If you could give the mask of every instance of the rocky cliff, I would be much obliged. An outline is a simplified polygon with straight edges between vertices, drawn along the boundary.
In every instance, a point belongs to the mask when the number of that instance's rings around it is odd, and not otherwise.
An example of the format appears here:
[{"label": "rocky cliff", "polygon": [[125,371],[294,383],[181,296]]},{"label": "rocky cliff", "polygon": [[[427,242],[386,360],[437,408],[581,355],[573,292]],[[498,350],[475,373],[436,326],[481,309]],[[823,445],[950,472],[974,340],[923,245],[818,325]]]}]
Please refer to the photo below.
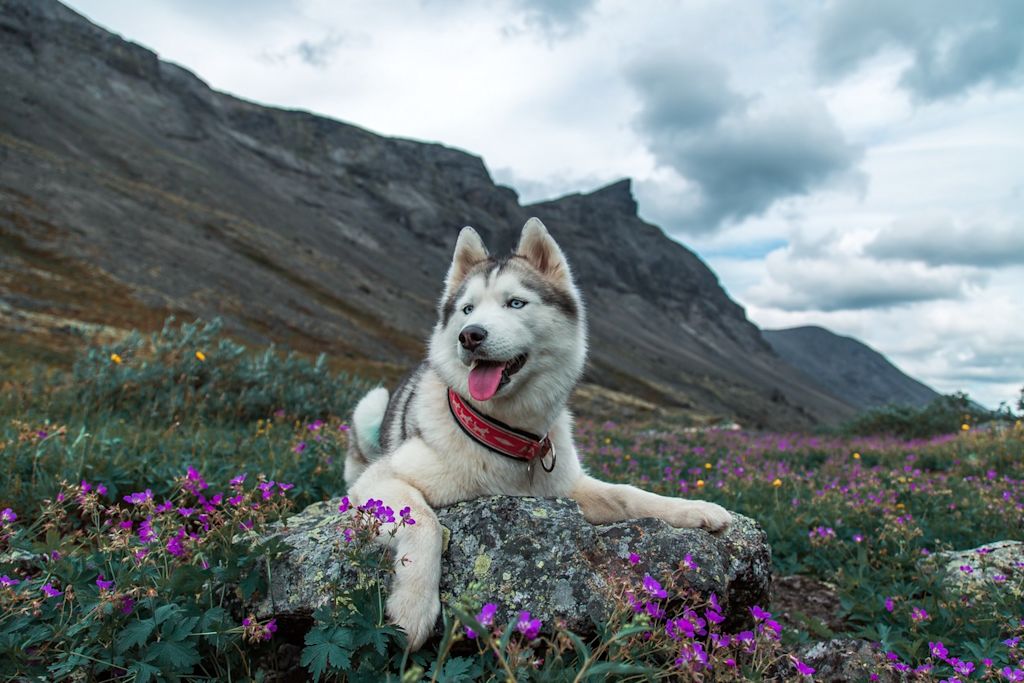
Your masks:
[{"label": "rocky cliff", "polygon": [[638,218],[627,180],[593,192],[524,207],[511,189],[496,185],[479,157],[439,145],[386,137],[310,113],[263,107],[210,89],[195,75],[97,26],[54,0],[0,0],[0,331],[0,344],[16,344],[20,334],[62,334],[87,324],[152,327],[169,312],[205,316],[223,315],[236,334],[254,341],[280,340],[303,350],[327,352],[356,366],[373,362],[397,368],[417,358],[434,317],[435,300],[459,227],[472,224],[491,245],[510,245],[526,217],[538,214],[563,246],[579,275],[588,305],[593,353],[587,380],[661,403],[734,418],[748,426],[801,427],[848,417],[854,408],[792,369],[775,354],[697,256]]}]

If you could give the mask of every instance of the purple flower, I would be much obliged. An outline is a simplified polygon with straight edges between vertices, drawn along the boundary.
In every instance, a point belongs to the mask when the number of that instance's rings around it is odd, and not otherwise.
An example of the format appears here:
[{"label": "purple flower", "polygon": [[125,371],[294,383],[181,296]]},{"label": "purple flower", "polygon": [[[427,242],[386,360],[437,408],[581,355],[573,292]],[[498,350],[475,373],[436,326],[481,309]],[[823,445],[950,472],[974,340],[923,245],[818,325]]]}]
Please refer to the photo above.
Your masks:
[{"label": "purple flower", "polygon": [[969,677],[973,672],[975,668],[974,662],[961,660],[955,657],[949,660],[949,663],[960,676]]},{"label": "purple flower", "polygon": [[354,530],[350,528],[346,528],[343,533],[344,538],[346,543],[350,543],[353,539],[354,535]]},{"label": "purple flower", "polygon": [[278,482],[277,486],[281,492],[285,492],[293,488],[295,484],[282,482]]},{"label": "purple flower", "polygon": [[206,489],[208,485],[199,472],[194,467],[189,466],[187,470],[187,479],[190,485],[188,487],[190,491],[194,492],[198,490]]},{"label": "purple flower", "polygon": [[812,667],[801,661],[794,656],[790,655],[795,667],[800,674],[805,676],[809,676],[815,673],[816,670]]},{"label": "purple flower", "polygon": [[[486,603],[481,609],[476,618],[480,625],[486,627],[491,626],[495,617],[497,610],[497,605],[494,603]],[[475,640],[479,636],[473,629],[466,627],[467,636]]]},{"label": "purple flower", "polygon": [[764,610],[757,605],[756,605],[751,608],[751,612],[755,619],[759,621],[765,619],[771,618],[772,614]]},{"label": "purple flower", "polygon": [[307,446],[306,441],[301,441],[294,446],[293,450],[297,455],[302,453],[306,450]]},{"label": "purple flower", "polygon": [[122,614],[130,614],[132,611],[134,605],[134,601],[131,597],[126,596],[122,599],[121,610]]},{"label": "purple flower", "polygon": [[319,431],[323,427],[324,423],[322,420],[318,419],[308,425],[308,430],[312,432]]},{"label": "purple flower", "polygon": [[234,506],[238,506],[244,499],[244,495],[240,494],[228,499],[228,503]]},{"label": "purple flower", "polygon": [[105,485],[101,483],[97,485],[95,489],[96,493],[102,496],[107,494],[108,490]]},{"label": "purple flower", "polygon": [[151,542],[156,537],[152,529],[152,517],[148,517],[139,524],[138,533],[140,541],[147,543]]},{"label": "purple flower", "polygon": [[229,480],[229,485],[233,487],[238,487],[242,486],[247,476],[247,473],[243,473]]},{"label": "purple flower", "polygon": [[183,507],[178,507],[177,510],[178,514],[184,517],[188,517],[195,513],[195,508]]},{"label": "purple flower", "polygon": [[48,597],[54,597],[62,595],[62,591],[57,589],[50,583],[45,583],[41,588],[42,592]]},{"label": "purple flower", "polygon": [[971,565],[961,565],[959,568],[960,571],[966,574],[971,574],[975,571]]},{"label": "purple flower", "polygon": [[132,493],[123,497],[124,501],[134,505],[142,504],[153,499],[153,497],[151,489],[147,489],[143,492],[138,492]]},{"label": "purple flower", "polygon": [[251,531],[254,527],[254,521],[251,519],[238,523],[240,528],[245,531]]},{"label": "purple flower", "polygon": [[344,496],[341,500],[338,508],[339,512],[344,513],[348,511],[352,507],[348,496]]},{"label": "purple flower", "polygon": [[10,577],[6,575],[2,575],[0,578],[0,585],[7,587],[12,587],[19,584],[20,580]]},{"label": "purple flower", "polygon": [[929,615],[926,610],[920,607],[913,607],[911,613],[911,619],[916,622],[929,620]]},{"label": "purple flower", "polygon": [[1000,670],[1001,675],[1009,681],[1020,682],[1024,681],[1024,670],[1016,668],[1011,668],[1009,665]]},{"label": "purple flower", "polygon": [[338,428],[339,431],[347,431],[351,428],[346,424],[340,424]]},{"label": "purple flower", "polygon": [[683,560],[683,564],[691,571],[696,571],[699,569],[699,565],[695,562],[691,554],[686,554]]},{"label": "purple flower", "polygon": [[884,602],[885,609],[890,613],[894,611],[894,601],[892,597],[887,597]]},{"label": "purple flower", "polygon": [[531,619],[530,611],[521,611],[516,626],[516,630],[523,634],[527,640],[532,640],[536,638],[541,628],[542,624],[539,619]]},{"label": "purple flower", "polygon": [[9,507],[0,512],[0,522],[7,523],[16,521],[18,517],[16,513]]},{"label": "purple flower", "polygon": [[110,580],[111,581],[105,580],[104,573],[100,573],[95,583],[102,590],[109,590],[114,586],[114,581]]},{"label": "purple flower", "polygon": [[659,582],[648,574],[645,574],[643,581],[643,589],[652,596],[660,598],[667,598],[667,592],[662,587]]},{"label": "purple flower", "polygon": [[634,552],[630,552],[628,559],[631,565],[637,565],[641,560],[640,556]]},{"label": "purple flower", "polygon": [[166,547],[167,551],[172,555],[176,557],[181,557],[184,553],[184,546],[182,540],[185,536],[184,528],[180,528],[177,534],[167,541]]},{"label": "purple flower", "polygon": [[411,515],[411,509],[408,505],[399,511],[399,517],[401,518],[401,522],[407,525],[415,525],[416,523],[415,519]]},{"label": "purple flower", "polygon": [[932,655],[944,661],[948,658],[948,651],[942,642],[929,642],[929,650]]},{"label": "purple flower", "polygon": [[275,633],[278,629],[275,618],[272,618],[264,625],[262,639],[268,641],[272,638],[273,633]]}]

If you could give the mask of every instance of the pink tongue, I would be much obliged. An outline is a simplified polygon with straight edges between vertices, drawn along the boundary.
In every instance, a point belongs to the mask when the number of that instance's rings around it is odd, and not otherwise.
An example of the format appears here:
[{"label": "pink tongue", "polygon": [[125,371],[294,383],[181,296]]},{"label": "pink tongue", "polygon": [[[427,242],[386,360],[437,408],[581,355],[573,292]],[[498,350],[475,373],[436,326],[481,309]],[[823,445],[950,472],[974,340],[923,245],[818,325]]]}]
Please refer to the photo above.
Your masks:
[{"label": "pink tongue", "polygon": [[479,363],[470,371],[468,381],[470,393],[473,399],[480,401],[487,401],[497,392],[505,364],[499,363]]}]

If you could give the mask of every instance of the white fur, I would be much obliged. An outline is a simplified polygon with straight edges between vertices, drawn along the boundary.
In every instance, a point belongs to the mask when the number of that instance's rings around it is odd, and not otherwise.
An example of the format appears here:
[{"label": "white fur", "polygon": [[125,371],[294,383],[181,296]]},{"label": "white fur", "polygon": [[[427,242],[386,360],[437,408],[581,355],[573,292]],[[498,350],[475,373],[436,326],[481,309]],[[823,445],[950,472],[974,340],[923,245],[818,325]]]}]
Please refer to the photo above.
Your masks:
[{"label": "white fur", "polygon": [[[438,321],[430,339],[428,367],[409,406],[420,433],[369,465],[354,482],[346,476],[353,502],[377,497],[395,509],[409,505],[417,524],[400,530],[394,537],[396,575],[387,607],[390,618],[407,632],[411,649],[419,648],[432,631],[440,608],[438,593],[442,532],[433,509],[488,495],[570,497],[578,501],[585,517],[593,524],[656,516],[678,527],[704,527],[716,531],[730,524],[730,513],[715,504],[660,496],[629,486],[604,483],[587,475],[581,467],[572,438],[572,419],[565,405],[582,371],[586,355],[586,337],[582,303],[563,254],[540,221],[532,218],[524,227],[517,253],[523,254],[547,280],[572,294],[580,309],[575,322],[554,307],[541,304],[513,270],[471,276],[447,326]],[[557,465],[550,474],[536,466],[532,482],[525,464],[497,455],[470,440],[452,418],[444,396],[450,386],[479,411],[521,429],[550,436],[557,456]],[[504,359],[528,352],[526,365],[491,399],[481,403],[468,398],[468,355],[458,342],[459,330],[471,323],[485,326],[489,334],[481,349],[490,357]],[[445,299],[459,288],[473,264],[487,257],[481,241],[471,228],[462,229],[445,285]],[[357,434],[362,427],[361,418],[381,414],[379,393],[372,410],[357,408]],[[504,305],[511,297],[522,297],[530,303],[515,311]],[[475,305],[469,316],[461,312],[466,302]]]}]

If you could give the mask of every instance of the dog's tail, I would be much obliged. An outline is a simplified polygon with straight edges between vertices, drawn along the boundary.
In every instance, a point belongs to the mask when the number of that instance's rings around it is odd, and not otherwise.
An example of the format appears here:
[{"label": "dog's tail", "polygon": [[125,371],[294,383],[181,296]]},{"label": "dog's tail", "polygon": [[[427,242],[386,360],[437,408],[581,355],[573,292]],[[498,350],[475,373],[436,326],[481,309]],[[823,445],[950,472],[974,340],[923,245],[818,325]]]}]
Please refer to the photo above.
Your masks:
[{"label": "dog's tail", "polygon": [[353,412],[349,445],[344,474],[346,483],[350,487],[369,464],[381,455],[380,430],[389,400],[389,393],[387,389],[380,387],[370,391],[360,401]]}]

